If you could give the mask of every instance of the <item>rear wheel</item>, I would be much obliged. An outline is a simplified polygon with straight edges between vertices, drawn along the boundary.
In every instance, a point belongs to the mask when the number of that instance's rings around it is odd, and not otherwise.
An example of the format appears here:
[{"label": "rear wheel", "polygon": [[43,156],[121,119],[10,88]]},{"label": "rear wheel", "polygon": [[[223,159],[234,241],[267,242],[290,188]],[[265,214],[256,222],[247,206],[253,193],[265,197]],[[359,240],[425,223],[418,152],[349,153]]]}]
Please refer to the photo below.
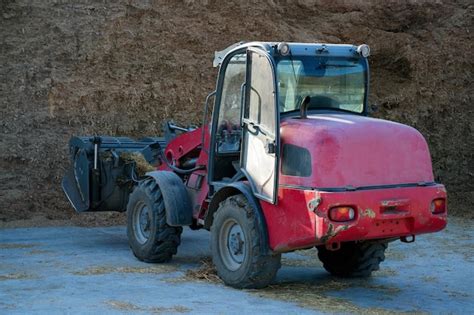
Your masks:
[{"label": "rear wheel", "polygon": [[226,284],[236,288],[261,288],[267,286],[274,278],[280,266],[281,255],[272,253],[266,250],[267,245],[262,236],[267,231],[262,231],[262,226],[258,223],[256,215],[246,198],[242,195],[236,195],[228,198],[221,203],[215,215],[211,230],[211,246],[213,262],[216,267],[218,275]]},{"label": "rear wheel", "polygon": [[177,253],[177,248],[180,243],[181,227],[175,227],[169,226],[166,222],[166,211],[164,205],[162,194],[155,180],[151,179],[147,179],[140,182],[131,193],[127,207],[127,234],[130,246],[135,256],[140,260],[147,262],[166,262],[171,260],[172,256]]},{"label": "rear wheel", "polygon": [[387,243],[383,242],[346,242],[341,244],[341,249],[334,251],[327,250],[325,246],[318,246],[318,256],[326,270],[333,275],[341,277],[369,277],[373,271],[378,270],[381,262],[384,261],[385,257],[384,253],[388,245]]}]

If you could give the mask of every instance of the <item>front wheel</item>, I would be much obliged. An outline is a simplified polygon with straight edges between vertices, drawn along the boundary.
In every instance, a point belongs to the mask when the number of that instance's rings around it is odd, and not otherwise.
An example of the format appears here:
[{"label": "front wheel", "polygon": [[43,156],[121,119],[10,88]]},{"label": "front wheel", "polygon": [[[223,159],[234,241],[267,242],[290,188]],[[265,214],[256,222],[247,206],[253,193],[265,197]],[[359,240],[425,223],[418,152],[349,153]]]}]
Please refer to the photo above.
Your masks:
[{"label": "front wheel", "polygon": [[318,246],[318,256],[324,267],[330,274],[340,277],[369,277],[373,271],[378,270],[380,264],[385,258],[384,253],[388,245],[386,242],[375,242],[367,241],[365,242],[346,242],[341,244],[341,248],[335,251],[328,250],[325,246]]},{"label": "front wheel", "polygon": [[166,212],[161,191],[154,179],[147,179],[140,182],[134,189],[130,196],[127,208],[127,234],[130,246],[135,256],[140,260],[147,262],[166,262],[171,260],[172,256],[177,253],[177,248],[180,243],[180,237],[182,232],[182,228],[169,226],[166,222]]},{"label": "front wheel", "polygon": [[246,198],[242,195],[236,195],[228,198],[221,203],[215,215],[211,230],[211,246],[213,262],[217,270],[219,277],[228,285],[237,288],[261,288],[267,286],[274,278],[280,266],[281,255],[269,252],[262,236],[266,232],[258,222],[256,215]]}]

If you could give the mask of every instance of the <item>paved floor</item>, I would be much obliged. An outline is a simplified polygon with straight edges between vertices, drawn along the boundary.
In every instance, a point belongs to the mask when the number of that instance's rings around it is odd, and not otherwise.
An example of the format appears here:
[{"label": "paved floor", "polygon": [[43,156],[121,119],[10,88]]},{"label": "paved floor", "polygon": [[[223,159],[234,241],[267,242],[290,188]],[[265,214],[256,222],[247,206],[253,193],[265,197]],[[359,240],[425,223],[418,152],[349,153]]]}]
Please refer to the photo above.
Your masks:
[{"label": "paved floor", "polygon": [[236,290],[220,284],[190,278],[187,271],[199,268],[201,260],[209,256],[208,232],[185,230],[179,252],[172,263],[162,265],[141,263],[135,259],[129,250],[124,227],[98,228],[62,227],[6,229],[0,230],[0,314],[27,313],[151,313],[170,314],[174,313],[229,314],[268,313],[277,314],[352,313],[418,312],[441,313],[474,313],[474,233],[471,222],[451,222],[446,230],[440,233],[418,237],[414,244],[391,243],[383,266],[372,278],[361,280],[343,280],[331,277],[325,272],[316,258],[314,250],[284,255],[282,267],[274,284],[264,290]]}]

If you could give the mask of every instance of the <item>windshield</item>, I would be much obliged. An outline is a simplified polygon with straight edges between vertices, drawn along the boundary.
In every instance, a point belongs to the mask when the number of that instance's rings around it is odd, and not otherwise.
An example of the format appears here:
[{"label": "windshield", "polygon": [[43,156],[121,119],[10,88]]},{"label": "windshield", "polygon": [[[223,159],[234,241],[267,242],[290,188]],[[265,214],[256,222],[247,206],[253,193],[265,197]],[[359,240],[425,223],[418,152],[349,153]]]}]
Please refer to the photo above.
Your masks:
[{"label": "windshield", "polygon": [[362,113],[364,109],[366,68],[364,59],[331,58],[325,57],[305,56],[303,57],[293,57],[277,60],[277,76],[279,88],[279,100],[280,112],[283,113],[299,109],[302,101],[306,96],[310,96],[310,103],[308,109],[328,109],[343,110],[358,113]]}]

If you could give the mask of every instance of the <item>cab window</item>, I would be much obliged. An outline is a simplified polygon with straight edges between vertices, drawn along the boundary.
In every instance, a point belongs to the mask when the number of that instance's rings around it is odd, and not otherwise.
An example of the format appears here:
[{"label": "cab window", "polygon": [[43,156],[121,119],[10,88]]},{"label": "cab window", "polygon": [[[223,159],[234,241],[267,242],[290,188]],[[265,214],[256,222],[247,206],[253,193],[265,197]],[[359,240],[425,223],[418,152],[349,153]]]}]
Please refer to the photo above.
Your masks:
[{"label": "cab window", "polygon": [[217,149],[218,153],[230,153],[240,151],[241,129],[241,125],[240,121],[241,117],[241,88],[245,81],[246,61],[246,57],[245,53],[234,55],[227,65],[223,82],[221,101],[221,105],[219,111],[216,140],[217,140]]}]

